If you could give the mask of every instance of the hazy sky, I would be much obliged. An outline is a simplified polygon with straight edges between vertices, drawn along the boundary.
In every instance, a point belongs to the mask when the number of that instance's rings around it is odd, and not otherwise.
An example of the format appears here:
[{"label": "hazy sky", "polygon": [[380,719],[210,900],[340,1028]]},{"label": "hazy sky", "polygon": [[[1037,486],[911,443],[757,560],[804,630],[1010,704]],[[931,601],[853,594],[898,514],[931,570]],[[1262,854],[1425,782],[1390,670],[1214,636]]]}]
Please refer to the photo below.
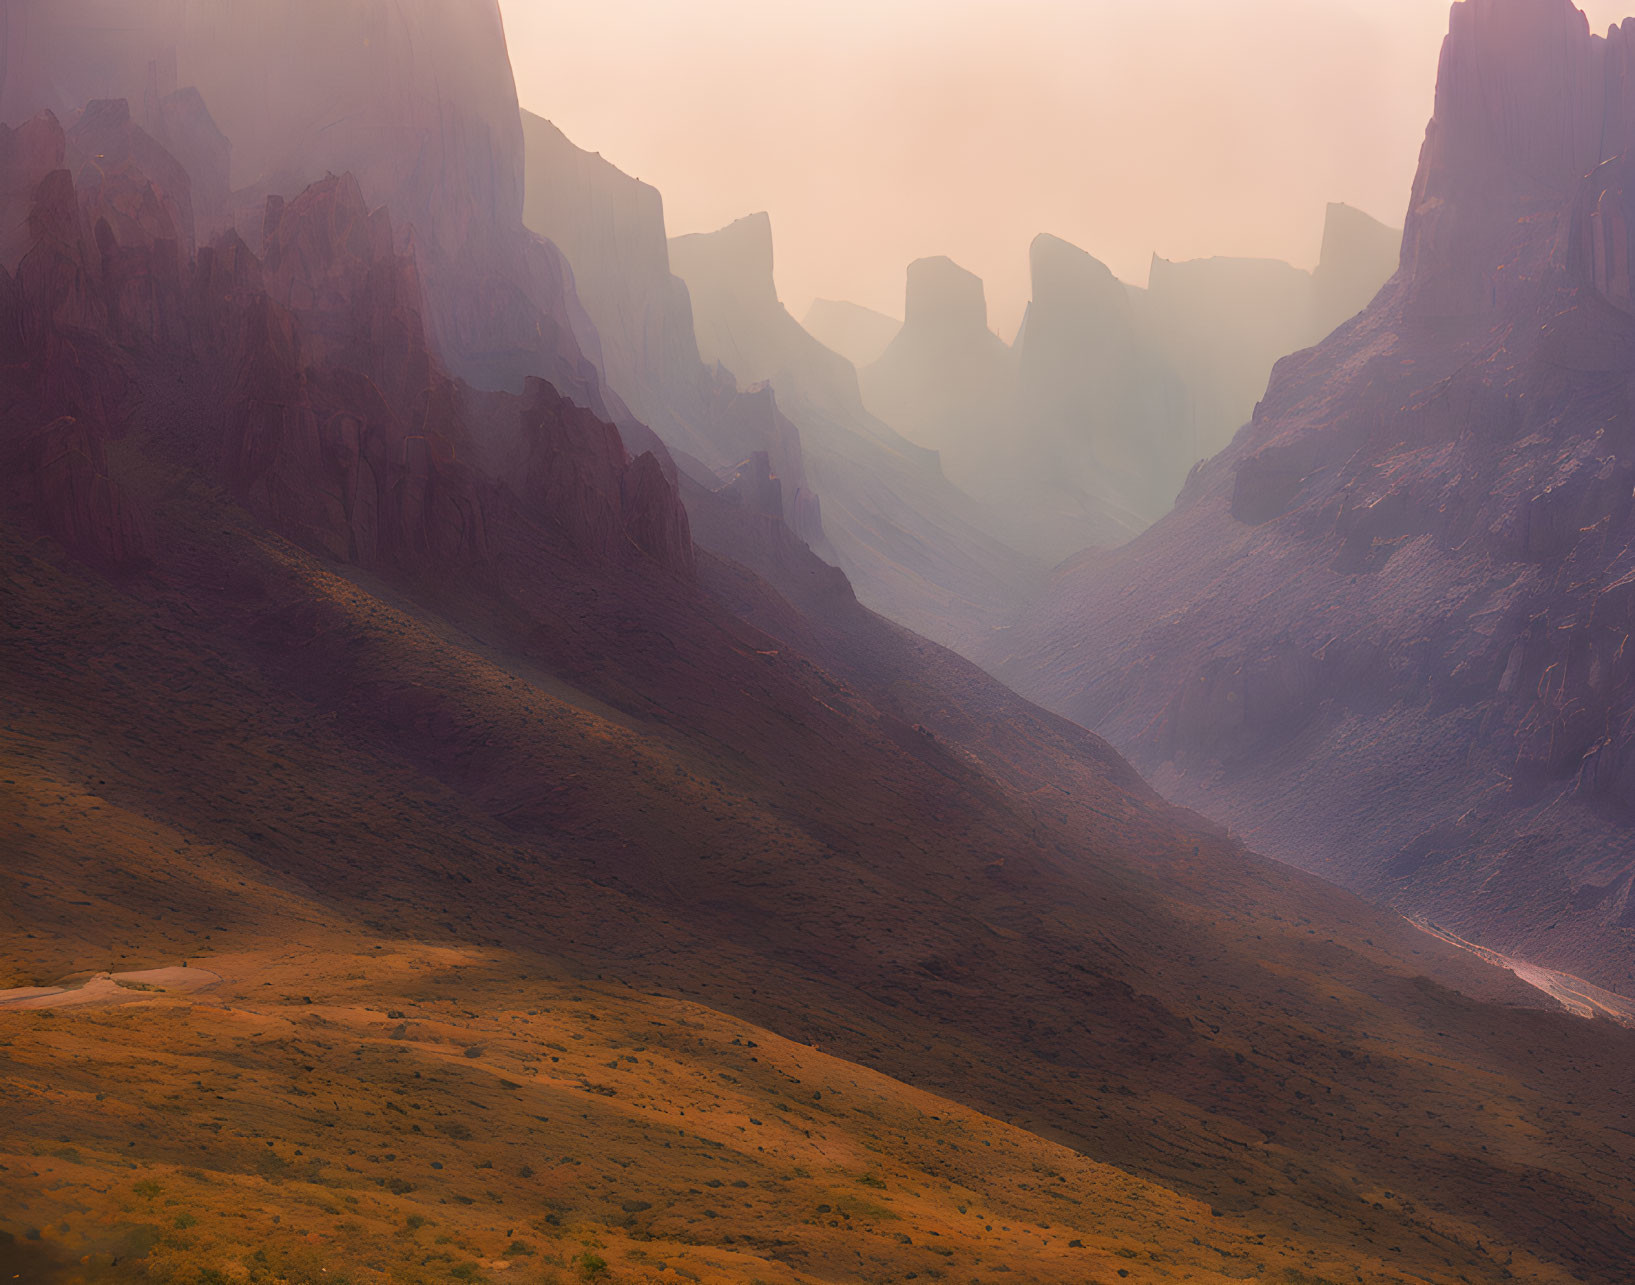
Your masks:
[{"label": "hazy sky", "polygon": [[[502,0],[523,104],[664,193],[670,234],[710,230],[757,209],[772,213],[781,296],[799,317],[814,296],[848,298],[900,316],[905,267],[912,258],[946,253],[986,279],[992,324],[1009,339],[1027,298],[1026,249],[1036,232],[1051,231],[1091,251],[1127,280],[1145,282],[1150,256],[1264,255],[1314,264],[1325,203],[1341,199],[1400,225],[1431,100],[1447,0],[602,0],[581,4]],[[1635,8],[1635,0],[1599,0],[1586,8],[1598,30]]]}]

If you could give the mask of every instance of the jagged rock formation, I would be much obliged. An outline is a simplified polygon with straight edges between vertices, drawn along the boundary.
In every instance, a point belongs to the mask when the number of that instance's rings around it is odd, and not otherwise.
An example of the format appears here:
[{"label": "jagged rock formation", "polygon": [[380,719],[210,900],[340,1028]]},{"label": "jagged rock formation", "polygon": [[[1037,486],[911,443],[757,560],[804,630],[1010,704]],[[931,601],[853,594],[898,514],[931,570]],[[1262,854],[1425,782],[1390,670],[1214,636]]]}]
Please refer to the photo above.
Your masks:
[{"label": "jagged rock formation", "polygon": [[983,281],[945,257],[918,260],[908,266],[904,325],[879,360],[859,373],[863,395],[870,409],[911,441],[940,455],[951,482],[971,491],[998,459],[1012,452],[1017,445],[1003,426],[1014,414],[1015,371],[1012,351],[989,329]]},{"label": "jagged rock formation", "polygon": [[805,428],[805,418],[820,418],[872,431],[888,441],[892,435],[867,419],[858,389],[856,372],[847,360],[828,349],[801,328],[778,299],[774,273],[774,250],[770,216],[757,212],[713,233],[685,235],[671,239],[672,264],[691,292],[697,341],[704,360],[727,367],[742,384],[771,383],[796,422]]},{"label": "jagged rock formation", "polygon": [[[1168,511],[1183,478],[1199,455],[1187,390],[1141,329],[1128,292],[1105,267],[1081,249],[1057,238],[1042,234],[1031,246],[1032,297],[1018,341],[1020,411],[1030,455],[1049,464],[1036,466],[1035,494],[1060,496],[1056,506],[1080,511],[1076,526],[1109,542],[1105,527],[1116,522],[1128,536]],[[1078,551],[1057,546],[1061,558]]]},{"label": "jagged rock formation", "polygon": [[[1049,565],[1092,544],[1116,544],[1143,525],[1093,458],[1100,408],[1082,404],[1065,410],[1069,423],[1059,423],[1057,400],[1058,365],[1074,377],[1099,357],[1078,344],[1097,341],[1100,335],[1065,333],[1072,325],[1054,297],[1032,308],[1015,352],[990,330],[982,280],[944,257],[911,263],[907,276],[904,326],[877,362],[860,372],[867,407],[916,444],[937,451],[949,478],[984,504],[1006,542]],[[1047,294],[1058,284],[1053,270],[1046,267]],[[1038,282],[1041,257],[1035,246],[1035,277]]]},{"label": "jagged rock formation", "polygon": [[765,392],[740,393],[731,374],[702,364],[694,332],[692,306],[686,285],[670,271],[662,198],[656,189],[628,176],[599,155],[580,150],[553,124],[528,112],[523,114],[528,176],[524,217],[528,227],[560,248],[573,268],[577,293],[597,329],[604,377],[640,420],[684,458],[695,458],[711,473],[732,473],[750,456],[764,455],[780,484],[786,520],[797,535],[812,542],[822,542],[821,502],[807,481],[799,433]]},{"label": "jagged rock formation", "polygon": [[146,549],[145,520],[109,467],[109,446],[123,435],[135,401],[181,397],[194,434],[186,442],[254,514],[309,548],[370,569],[459,565],[469,574],[496,574],[489,532],[521,523],[553,529],[578,555],[614,565],[644,555],[678,575],[691,575],[693,551],[671,464],[648,454],[632,462],[616,429],[537,380],[520,396],[475,393],[445,375],[427,340],[418,265],[397,247],[389,211],[369,208],[352,174],[328,177],[289,202],[268,198],[258,256],[231,230],[190,258],[191,212],[188,174],[115,102],[94,102],[64,131],[49,113],[30,121],[0,186],[20,190],[43,154],[79,167],[49,171],[38,183],[28,225],[32,242],[11,275],[0,263],[0,329],[18,362],[16,396],[6,408],[5,445],[15,484],[30,492],[41,526],[89,562],[124,571],[141,563]]},{"label": "jagged rock formation", "polygon": [[1157,350],[1185,384],[1189,399],[1195,461],[1220,451],[1249,419],[1277,360],[1318,342],[1365,307],[1397,269],[1402,234],[1347,205],[1331,204],[1326,213],[1321,262],[1312,274],[1278,261],[1225,258],[1179,262],[1154,257],[1146,290],[1134,293],[1142,322]]},{"label": "jagged rock formation", "polygon": [[848,301],[817,299],[811,305],[802,321],[803,328],[826,347],[848,359],[860,370],[878,360],[901,329],[902,323],[898,319]]},{"label": "jagged rock formation", "polygon": [[[14,0],[7,5],[6,68],[0,87],[0,121],[15,123],[48,108],[64,120],[88,101],[127,99],[138,124],[199,175],[205,227],[211,235],[231,223],[257,249],[261,206],[268,195],[290,197],[329,174],[354,173],[369,205],[390,207],[400,234],[411,235],[427,298],[427,321],[440,355],[455,373],[483,386],[519,389],[525,376],[538,374],[606,418],[624,414],[602,394],[595,332],[574,295],[571,275],[554,247],[526,233],[522,222],[524,157],[520,116],[497,2],[450,6],[434,0],[216,0],[185,4],[167,0]],[[229,158],[230,180],[217,167]]]},{"label": "jagged rock formation", "polygon": [[699,346],[704,359],[725,366],[743,385],[768,384],[779,406],[799,428],[809,475],[822,498],[827,547],[853,582],[862,601],[924,635],[963,650],[973,646],[1010,611],[1027,586],[1038,582],[1040,567],[992,534],[994,516],[943,476],[934,453],[913,444],[865,410],[854,366],[805,332],[777,297],[770,218],[758,213],[713,233],[684,236],[671,240],[671,263],[691,291]]},{"label": "jagged rock formation", "polygon": [[868,408],[910,439],[938,451],[950,478],[986,504],[1006,541],[1051,564],[1090,547],[1116,547],[1168,512],[1194,464],[1224,444],[1249,415],[1275,360],[1318,340],[1365,305],[1396,265],[1399,235],[1349,207],[1330,206],[1321,267],[1311,274],[1278,262],[1220,258],[1177,265],[1155,258],[1149,288],[1132,290],[1086,252],[1054,236],[1040,235],[1029,249],[1033,296],[1012,353],[987,328],[980,280],[944,260],[924,260],[910,268],[909,319],[883,355],[861,373]]},{"label": "jagged rock formation", "polygon": [[1635,346],[1628,266],[1635,21],[1597,37],[1567,0],[1468,0],[1455,6],[1404,241],[1401,272],[1360,318],[1279,365],[1251,426],[1191,481],[1176,512],[1113,558],[1070,566],[995,659],[1021,689],[1110,734],[1174,794],[1245,827],[1259,845],[1443,922],[1510,955],[1563,964],[1627,989],[1635,978],[1635,872],[1626,841],[1635,792],[1635,678],[1627,639],[1635,629],[1635,409],[1629,393]]}]

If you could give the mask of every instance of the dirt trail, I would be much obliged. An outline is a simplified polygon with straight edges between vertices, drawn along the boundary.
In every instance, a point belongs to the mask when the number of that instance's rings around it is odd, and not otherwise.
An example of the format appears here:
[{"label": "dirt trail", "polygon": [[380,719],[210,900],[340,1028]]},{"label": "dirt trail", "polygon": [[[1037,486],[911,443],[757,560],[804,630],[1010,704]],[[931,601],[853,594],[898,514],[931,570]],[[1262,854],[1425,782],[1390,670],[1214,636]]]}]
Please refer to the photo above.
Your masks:
[{"label": "dirt trail", "polygon": [[34,987],[0,990],[0,1010],[31,1010],[96,1004],[113,1005],[137,1002],[157,993],[196,993],[222,982],[221,976],[209,970],[182,966],[127,972],[98,974],[76,987]]}]

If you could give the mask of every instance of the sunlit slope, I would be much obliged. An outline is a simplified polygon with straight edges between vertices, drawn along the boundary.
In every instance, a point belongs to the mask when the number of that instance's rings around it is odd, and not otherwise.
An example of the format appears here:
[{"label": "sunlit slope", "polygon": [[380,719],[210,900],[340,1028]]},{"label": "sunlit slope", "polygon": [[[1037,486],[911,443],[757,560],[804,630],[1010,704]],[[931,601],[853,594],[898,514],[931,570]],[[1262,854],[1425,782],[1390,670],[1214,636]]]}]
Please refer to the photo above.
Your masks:
[{"label": "sunlit slope", "polygon": [[[720,1256],[698,1278],[886,1280],[1009,1265],[1020,1279],[1276,1278],[1287,1267],[1329,1280],[1618,1280],[1630,1246],[1628,1035],[1466,999],[1419,973],[1476,985],[1476,967],[1334,890],[1252,859],[1162,808],[1106,750],[1043,721],[995,716],[997,695],[926,653],[917,674],[890,679],[879,653],[819,664],[706,602],[587,587],[563,566],[554,592],[587,605],[556,620],[446,584],[415,598],[335,571],[269,536],[184,476],[155,466],[149,481],[169,553],[148,577],[117,586],[58,559],[48,543],[5,532],[0,672],[6,675],[0,905],[10,986],[190,962],[227,979],[191,998],[141,992],[129,1007],[0,1014],[9,1077],[24,1089],[22,1145],[0,1173],[15,1253],[132,1246],[118,1227],[161,1226],[232,1268],[293,1251],[356,1279],[438,1252],[429,1280],[527,1243],[505,1280],[593,1251],[630,1274],[629,1246],[669,1262],[683,1252]],[[469,1140],[384,1107],[404,1079]]]}]

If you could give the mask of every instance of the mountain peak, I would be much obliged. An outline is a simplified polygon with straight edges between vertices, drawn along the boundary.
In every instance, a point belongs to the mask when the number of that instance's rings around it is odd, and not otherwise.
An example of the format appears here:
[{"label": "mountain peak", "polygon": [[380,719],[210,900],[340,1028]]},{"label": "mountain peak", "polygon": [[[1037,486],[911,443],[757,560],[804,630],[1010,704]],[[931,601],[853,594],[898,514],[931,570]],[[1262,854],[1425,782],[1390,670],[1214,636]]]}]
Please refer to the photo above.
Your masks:
[{"label": "mountain peak", "polygon": [[1518,232],[1519,221],[1572,195],[1577,184],[1600,163],[1635,146],[1635,22],[1610,28],[1607,37],[1593,36],[1586,15],[1567,0],[1462,0],[1454,5],[1440,59],[1434,114],[1428,127],[1410,205],[1402,261],[1410,282],[1409,307],[1417,316],[1472,316],[1502,307],[1518,287],[1527,289],[1549,271],[1560,246],[1555,238]]},{"label": "mountain peak", "polygon": [[747,215],[714,232],[690,234],[672,238],[670,244],[673,269],[684,279],[701,264],[707,264],[719,285],[736,297],[763,307],[777,307],[774,247],[770,215],[764,211]]},{"label": "mountain peak", "polygon": [[1105,301],[1109,306],[1121,310],[1127,308],[1127,295],[1123,286],[1106,266],[1080,247],[1053,235],[1040,233],[1030,246],[1032,306],[1068,305],[1087,300]]},{"label": "mountain peak", "polygon": [[987,328],[987,310],[984,285],[980,278],[943,255],[915,260],[908,266],[904,324],[909,327]]}]

